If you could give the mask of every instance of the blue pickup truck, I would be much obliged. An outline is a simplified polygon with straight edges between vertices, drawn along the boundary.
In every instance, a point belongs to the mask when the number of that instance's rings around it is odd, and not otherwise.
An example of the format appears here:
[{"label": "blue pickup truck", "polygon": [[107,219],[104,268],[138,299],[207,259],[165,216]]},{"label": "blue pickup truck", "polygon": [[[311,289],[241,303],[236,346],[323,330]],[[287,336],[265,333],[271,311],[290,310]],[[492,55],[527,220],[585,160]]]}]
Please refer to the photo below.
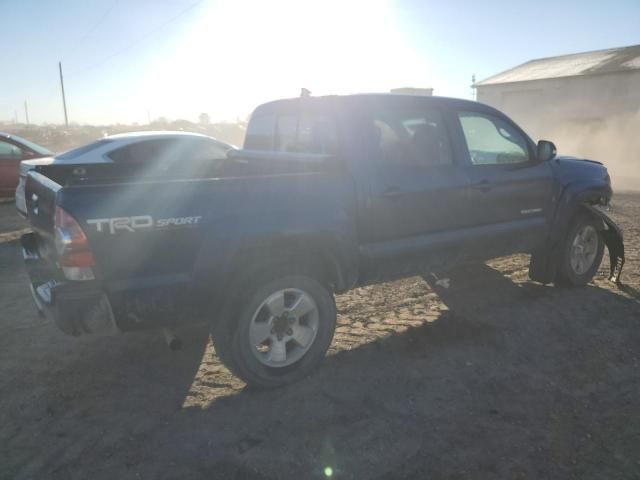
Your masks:
[{"label": "blue pickup truck", "polygon": [[[557,156],[554,144],[544,140],[534,143],[521,128],[499,111],[479,103],[455,99],[385,94],[280,99],[257,107],[248,124],[244,148],[209,157],[161,135],[138,137],[137,156],[122,148],[91,162],[38,165],[27,175],[26,202],[32,232],[22,238],[23,254],[30,274],[32,295],[39,310],[52,318],[63,331],[73,335],[177,327],[191,321],[208,321],[217,354],[230,369],[250,385],[272,388],[301,378],[320,363],[332,341],[336,320],[334,294],[364,285],[431,272],[520,252],[531,253],[530,276],[533,281],[574,286],[586,285],[596,273],[607,245],[611,259],[611,279],[618,280],[625,256],[619,228],[598,208],[607,205],[613,193],[608,172],[600,162]],[[108,137],[82,149],[97,152],[109,141]]]}]

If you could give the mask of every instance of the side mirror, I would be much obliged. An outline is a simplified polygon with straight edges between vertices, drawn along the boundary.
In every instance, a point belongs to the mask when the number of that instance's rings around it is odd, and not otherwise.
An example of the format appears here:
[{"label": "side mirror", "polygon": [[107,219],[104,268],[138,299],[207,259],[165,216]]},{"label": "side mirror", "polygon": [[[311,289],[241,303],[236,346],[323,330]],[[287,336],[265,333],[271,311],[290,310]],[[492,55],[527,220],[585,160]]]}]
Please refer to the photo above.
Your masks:
[{"label": "side mirror", "polygon": [[544,162],[548,161],[552,159],[556,156],[557,152],[556,146],[553,142],[545,140],[540,140],[537,144],[537,158],[539,162]]}]

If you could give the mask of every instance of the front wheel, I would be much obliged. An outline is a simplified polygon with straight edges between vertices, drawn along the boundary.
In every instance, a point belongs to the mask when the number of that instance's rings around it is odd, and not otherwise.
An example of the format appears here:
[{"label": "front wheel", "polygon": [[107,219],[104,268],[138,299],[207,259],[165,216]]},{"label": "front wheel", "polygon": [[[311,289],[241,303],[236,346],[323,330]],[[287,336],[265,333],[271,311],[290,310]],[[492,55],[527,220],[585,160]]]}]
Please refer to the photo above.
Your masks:
[{"label": "front wheel", "polygon": [[562,253],[558,274],[557,283],[570,286],[584,286],[593,278],[599,267],[604,253],[604,242],[600,233],[602,226],[594,219],[586,215],[580,215],[571,223]]},{"label": "front wheel", "polygon": [[288,275],[260,283],[242,294],[243,299],[232,309],[213,334],[214,345],[219,356],[230,370],[250,385],[265,388],[277,387],[297,380],[309,374],[322,360],[332,340],[336,322],[336,310],[333,296],[328,289],[311,277],[299,275]]}]

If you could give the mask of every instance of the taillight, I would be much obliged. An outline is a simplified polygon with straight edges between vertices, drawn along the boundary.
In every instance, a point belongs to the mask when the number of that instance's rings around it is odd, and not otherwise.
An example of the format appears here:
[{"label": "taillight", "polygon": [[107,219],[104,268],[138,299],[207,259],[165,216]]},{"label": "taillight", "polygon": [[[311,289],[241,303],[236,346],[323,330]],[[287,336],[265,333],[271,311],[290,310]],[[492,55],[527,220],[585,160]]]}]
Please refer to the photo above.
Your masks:
[{"label": "taillight", "polygon": [[73,217],[60,207],[56,207],[55,214],[55,221],[54,225],[55,231],[54,237],[56,250],[58,255],[58,263],[62,269],[65,277],[71,280],[94,280],[93,268],[95,265],[93,255],[90,249],[86,235],[78,223]]}]

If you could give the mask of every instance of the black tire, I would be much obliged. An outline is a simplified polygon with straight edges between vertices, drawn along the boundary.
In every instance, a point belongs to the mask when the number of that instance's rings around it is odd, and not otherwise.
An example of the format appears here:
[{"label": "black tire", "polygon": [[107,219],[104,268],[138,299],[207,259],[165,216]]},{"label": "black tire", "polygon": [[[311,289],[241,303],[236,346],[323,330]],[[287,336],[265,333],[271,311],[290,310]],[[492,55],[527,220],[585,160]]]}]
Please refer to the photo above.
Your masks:
[{"label": "black tire", "polygon": [[[226,367],[250,386],[260,388],[274,388],[294,382],[306,376],[321,363],[332,340],[336,323],[336,310],[334,298],[329,289],[310,276],[299,274],[266,274],[261,281],[254,281],[239,287],[243,297],[231,302],[226,314],[212,327],[212,340],[217,354]],[[260,308],[264,301],[277,291],[293,289],[305,292],[315,303],[317,310],[317,330],[310,346],[300,359],[287,366],[269,367],[262,363],[252,351],[255,347],[251,344],[249,330],[254,315]]]},{"label": "black tire", "polygon": [[[556,279],[555,284],[562,286],[583,286],[588,284],[597,272],[602,260],[605,245],[601,234],[602,226],[602,222],[586,214],[579,214],[573,220],[570,226],[561,251],[560,262]],[[593,228],[597,233],[597,245],[594,258],[588,268],[577,271],[572,264],[572,250],[574,241],[579,233],[584,231],[586,227]]]}]

